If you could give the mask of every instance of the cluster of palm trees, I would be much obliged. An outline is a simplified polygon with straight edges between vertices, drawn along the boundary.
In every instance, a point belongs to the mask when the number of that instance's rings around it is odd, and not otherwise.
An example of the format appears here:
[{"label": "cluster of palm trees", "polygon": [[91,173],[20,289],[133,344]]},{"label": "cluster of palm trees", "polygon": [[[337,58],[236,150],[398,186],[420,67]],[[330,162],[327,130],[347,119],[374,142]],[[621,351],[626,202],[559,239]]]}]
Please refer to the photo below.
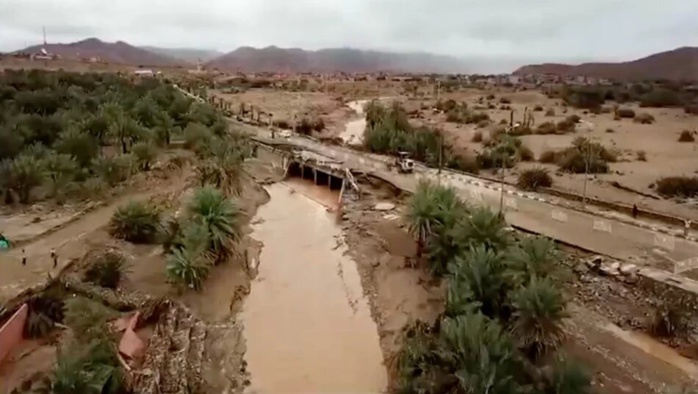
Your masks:
[{"label": "cluster of palm trees", "polygon": [[473,207],[458,199],[453,189],[422,181],[411,199],[406,216],[410,231],[417,240],[419,261],[433,274],[447,281],[445,313],[433,324],[420,322],[407,328],[402,350],[397,355],[397,391],[407,393],[486,393],[497,394],[526,393],[587,393],[590,387],[589,377],[580,367],[555,353],[564,340],[562,321],[566,316],[566,301],[557,283],[562,275],[555,246],[549,239],[533,237],[518,239],[508,230],[502,216],[482,207]]},{"label": "cluster of palm trees", "polygon": [[205,145],[197,144],[200,158],[191,183],[197,187],[190,202],[186,205],[184,217],[173,219],[169,224],[168,235],[164,243],[167,256],[167,276],[174,285],[200,290],[212,267],[228,260],[235,253],[235,245],[241,239],[242,211],[234,198],[240,195],[244,176],[243,161],[252,152],[242,136],[232,135],[224,137],[211,136]]}]

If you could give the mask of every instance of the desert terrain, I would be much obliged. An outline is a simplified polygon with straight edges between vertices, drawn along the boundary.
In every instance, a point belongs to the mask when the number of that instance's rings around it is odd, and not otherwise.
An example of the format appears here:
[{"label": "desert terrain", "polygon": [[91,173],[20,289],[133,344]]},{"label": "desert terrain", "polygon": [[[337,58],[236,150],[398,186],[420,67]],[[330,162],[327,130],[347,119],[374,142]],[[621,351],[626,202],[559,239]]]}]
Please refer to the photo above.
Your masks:
[{"label": "desert terrain", "polygon": [[[614,110],[593,114],[531,89],[468,86],[443,88],[439,82],[313,80],[299,86],[297,77],[278,78],[276,86],[235,88],[220,85],[221,75],[189,75],[172,71],[159,81],[126,77],[118,103],[88,110],[86,117],[111,124],[102,135],[67,115],[84,97],[73,93],[62,107],[40,107],[43,120],[59,118],[78,129],[53,135],[23,134],[17,149],[3,151],[4,186],[0,230],[11,242],[9,250],[0,250],[0,339],[12,349],[0,361],[0,388],[9,392],[74,392],[87,384],[112,392],[165,393],[320,392],[456,392],[485,389],[487,373],[497,382],[490,392],[666,393],[670,388],[696,389],[695,288],[690,273],[675,275],[666,260],[692,257],[698,246],[690,233],[667,246],[655,245],[653,224],[681,233],[675,224],[613,210],[613,202],[684,218],[696,218],[691,200],[662,198],[650,185],[663,176],[691,176],[695,169],[695,142],[678,142],[680,131],[696,129],[696,117],[674,108],[641,108],[635,103],[620,106],[654,116],[651,125],[616,118]],[[394,121],[386,111],[375,124],[374,98],[387,108],[399,103],[410,126],[441,130],[448,154],[479,163],[505,125],[532,113],[531,131],[517,136],[533,155],[505,170],[506,189],[496,189],[500,173],[491,168],[477,168],[478,175],[435,170],[433,154],[405,175],[393,170],[391,157],[364,144],[373,126]],[[552,191],[582,193],[583,175],[559,171],[556,164],[535,162],[547,151],[565,149],[580,135],[601,144],[616,156],[607,173],[593,174],[586,194],[611,205],[585,207]],[[515,187],[519,174],[532,167],[548,169],[554,184],[525,195]],[[443,108],[448,102],[488,116],[488,122],[455,122]],[[14,122],[26,122],[25,102],[13,93],[4,110]],[[534,131],[545,122],[561,123],[574,114],[581,118],[564,132],[542,135]],[[37,76],[4,71],[4,85],[21,92],[23,81]],[[58,95],[65,93],[50,71],[39,80]],[[81,159],[66,141],[84,141],[92,156]],[[59,78],[102,78],[109,84],[112,77],[61,73]],[[16,129],[7,121],[1,135],[9,142]],[[83,91],[100,103],[103,92],[96,88]],[[614,232],[591,228],[600,217]],[[550,219],[550,210],[564,213],[565,220]],[[497,214],[497,201],[507,202],[502,216]],[[545,297],[547,305],[534,304],[535,297]],[[78,65],[77,72],[98,71]],[[458,170],[464,161],[448,164]]]}]

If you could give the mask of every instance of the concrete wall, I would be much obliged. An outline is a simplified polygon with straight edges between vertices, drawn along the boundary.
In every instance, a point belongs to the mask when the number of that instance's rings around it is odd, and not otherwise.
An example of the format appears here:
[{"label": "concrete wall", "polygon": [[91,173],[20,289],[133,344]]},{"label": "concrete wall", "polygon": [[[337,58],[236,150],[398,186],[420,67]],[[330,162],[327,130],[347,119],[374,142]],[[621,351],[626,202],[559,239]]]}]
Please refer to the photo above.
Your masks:
[{"label": "concrete wall", "polygon": [[286,169],[289,160],[287,152],[264,145],[260,144],[257,144],[256,155],[258,159],[272,163],[273,167]]},{"label": "concrete wall", "polygon": [[28,313],[28,308],[26,304],[23,304],[0,329],[0,364],[11,351],[23,338],[23,331]]},{"label": "concrete wall", "polygon": [[640,290],[650,298],[655,298],[658,302],[676,307],[686,312],[694,319],[696,318],[695,312],[698,312],[698,282],[686,277],[675,275],[669,272],[650,268],[643,268],[639,273],[637,277],[639,281],[635,284]]}]

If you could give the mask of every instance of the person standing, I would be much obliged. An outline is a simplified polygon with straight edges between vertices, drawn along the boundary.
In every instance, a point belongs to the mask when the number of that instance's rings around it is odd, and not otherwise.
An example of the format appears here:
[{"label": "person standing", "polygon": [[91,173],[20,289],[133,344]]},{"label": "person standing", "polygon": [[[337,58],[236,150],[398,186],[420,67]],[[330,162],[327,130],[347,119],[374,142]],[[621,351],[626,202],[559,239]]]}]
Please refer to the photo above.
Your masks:
[{"label": "person standing", "polygon": [[687,237],[688,237],[691,226],[691,222],[689,219],[685,219],[684,224],[684,236]]},{"label": "person standing", "polygon": [[58,257],[54,248],[52,248],[51,251],[51,258],[53,261],[53,268],[55,268],[57,267]]},{"label": "person standing", "polygon": [[638,212],[638,208],[636,204],[633,204],[632,211],[632,216],[635,220],[637,218]]},{"label": "person standing", "polygon": [[21,251],[22,255],[21,261],[23,266],[26,266],[27,260],[27,259],[24,247]]}]

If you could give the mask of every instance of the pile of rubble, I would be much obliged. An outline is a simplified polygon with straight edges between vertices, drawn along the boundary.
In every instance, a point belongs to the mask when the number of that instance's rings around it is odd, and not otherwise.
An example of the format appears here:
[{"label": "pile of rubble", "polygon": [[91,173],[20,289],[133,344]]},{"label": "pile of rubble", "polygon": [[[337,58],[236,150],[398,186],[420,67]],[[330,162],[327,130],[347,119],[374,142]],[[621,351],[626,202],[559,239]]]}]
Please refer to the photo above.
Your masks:
[{"label": "pile of rubble", "polygon": [[628,282],[636,281],[639,268],[636,264],[630,263],[622,263],[617,261],[609,262],[605,262],[603,257],[597,255],[585,261],[586,266],[593,272],[595,272],[601,275],[612,276],[622,276]]}]

